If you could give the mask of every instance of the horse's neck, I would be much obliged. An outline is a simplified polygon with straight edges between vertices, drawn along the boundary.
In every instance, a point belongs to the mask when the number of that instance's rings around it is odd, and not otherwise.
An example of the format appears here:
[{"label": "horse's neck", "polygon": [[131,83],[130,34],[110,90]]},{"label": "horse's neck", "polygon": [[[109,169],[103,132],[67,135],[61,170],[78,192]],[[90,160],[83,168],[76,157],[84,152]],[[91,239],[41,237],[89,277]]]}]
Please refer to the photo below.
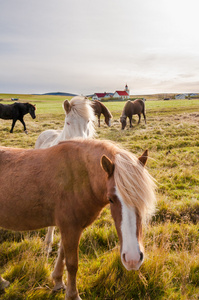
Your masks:
[{"label": "horse's neck", "polygon": [[129,114],[129,111],[130,113],[133,109],[134,105],[130,100],[128,100],[123,110],[122,115],[123,116],[125,116]]},{"label": "horse's neck", "polygon": [[102,113],[105,117],[109,115],[108,114],[107,110],[104,105],[101,104],[101,109]]},{"label": "horse's neck", "polygon": [[28,103],[25,103],[21,105],[21,103],[17,103],[17,104],[19,108],[23,114],[24,115],[28,113],[29,112],[29,108],[27,104]]},{"label": "horse's neck", "polygon": [[62,131],[59,135],[56,140],[59,142],[59,141],[63,141],[69,139],[77,137],[87,138],[89,136],[89,132],[86,125],[84,124],[78,124],[78,121],[75,125],[77,126],[73,126],[69,123],[68,125],[65,121],[64,127]]}]

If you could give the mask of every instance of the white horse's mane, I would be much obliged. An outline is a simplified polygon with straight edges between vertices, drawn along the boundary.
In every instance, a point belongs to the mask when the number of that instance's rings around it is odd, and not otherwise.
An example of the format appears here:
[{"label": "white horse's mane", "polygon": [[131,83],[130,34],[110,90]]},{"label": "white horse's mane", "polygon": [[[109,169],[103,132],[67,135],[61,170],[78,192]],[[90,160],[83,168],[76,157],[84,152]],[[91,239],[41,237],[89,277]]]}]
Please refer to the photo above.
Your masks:
[{"label": "white horse's mane", "polygon": [[[65,123],[69,123],[70,125],[70,120],[74,124],[80,123],[79,124],[78,128],[80,128],[85,125],[85,121],[88,128],[88,132],[84,135],[81,137],[88,138],[92,138],[95,134],[95,129],[94,125],[95,117],[94,112],[90,104],[90,100],[88,98],[81,96],[75,96],[75,97],[71,99],[70,104],[71,109],[69,113],[67,115],[66,113]],[[77,137],[76,133],[74,131],[74,136],[73,133],[70,133],[71,136]]]}]

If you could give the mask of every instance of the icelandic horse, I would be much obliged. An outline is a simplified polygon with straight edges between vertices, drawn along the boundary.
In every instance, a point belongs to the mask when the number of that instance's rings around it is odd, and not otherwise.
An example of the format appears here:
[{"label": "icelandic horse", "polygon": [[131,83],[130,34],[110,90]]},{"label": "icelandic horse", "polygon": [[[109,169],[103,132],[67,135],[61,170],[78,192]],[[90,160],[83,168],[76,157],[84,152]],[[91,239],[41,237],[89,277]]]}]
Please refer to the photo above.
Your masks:
[{"label": "icelandic horse", "polygon": [[98,127],[100,127],[100,118],[101,114],[103,114],[105,118],[105,122],[110,128],[111,124],[111,121],[112,115],[108,109],[104,104],[97,100],[95,100],[91,102],[91,105],[94,110],[95,115],[98,117]]},{"label": "icelandic horse", "polygon": [[[19,231],[28,230],[35,230],[49,226],[58,226],[61,234],[61,242],[58,256],[52,276],[55,284],[54,291],[65,287],[63,280],[63,273],[65,264],[68,274],[65,300],[81,300],[76,285],[76,277],[78,266],[78,248],[82,231],[94,221],[105,206],[110,203],[110,208],[120,242],[120,253],[122,263],[127,270],[138,270],[144,259],[144,250],[142,244],[142,223],[154,212],[155,202],[155,182],[144,166],[147,160],[148,154],[147,149],[138,159],[131,153],[122,149],[111,142],[92,139],[76,139],[66,141],[45,149],[23,149],[0,147],[0,226],[6,229]],[[0,277],[0,288],[2,289],[8,286],[9,282]]]},{"label": "icelandic horse", "polygon": [[122,125],[122,129],[123,131],[126,126],[126,121],[127,117],[129,118],[130,126],[131,129],[132,125],[132,116],[136,114],[137,114],[139,118],[138,123],[139,125],[141,118],[141,113],[142,113],[146,124],[145,106],[145,102],[141,99],[137,99],[133,101],[128,100],[125,105],[123,109],[122,114],[120,118],[120,121]]},{"label": "icelandic horse", "polygon": [[25,117],[23,116],[29,113],[34,120],[36,117],[35,113],[36,107],[36,106],[29,103],[20,103],[16,102],[12,104],[0,104],[0,118],[3,119],[7,120],[12,119],[12,127],[11,125],[10,133],[13,133],[13,130],[17,120],[19,120],[22,124],[24,128],[24,131],[27,135],[26,125],[23,118]]}]

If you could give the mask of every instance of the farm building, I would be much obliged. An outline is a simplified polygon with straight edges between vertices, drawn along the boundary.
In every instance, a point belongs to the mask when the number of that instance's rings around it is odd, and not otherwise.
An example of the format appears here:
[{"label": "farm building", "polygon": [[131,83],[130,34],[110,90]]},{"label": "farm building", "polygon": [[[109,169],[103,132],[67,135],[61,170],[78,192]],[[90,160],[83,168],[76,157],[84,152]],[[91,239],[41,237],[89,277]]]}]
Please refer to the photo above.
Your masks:
[{"label": "farm building", "polygon": [[120,99],[124,100],[129,98],[129,94],[125,91],[116,91],[113,96],[113,98],[122,98]]},{"label": "farm building", "polygon": [[92,98],[92,100],[101,100],[102,99],[111,97],[111,95],[112,94],[108,93],[104,92],[106,93],[95,93]]},{"label": "farm building", "polygon": [[92,100],[99,100],[108,98],[112,97],[116,99],[116,98],[119,99],[126,100],[124,99],[129,99],[130,93],[129,89],[127,84],[126,83],[125,89],[122,91],[115,91],[115,93],[105,93],[107,92],[101,93],[95,93],[92,98]]},{"label": "farm building", "polygon": [[126,83],[125,90],[123,91],[115,91],[114,96],[113,94],[113,98],[119,98],[123,100],[128,99],[129,99],[130,93],[129,89],[127,84]]}]

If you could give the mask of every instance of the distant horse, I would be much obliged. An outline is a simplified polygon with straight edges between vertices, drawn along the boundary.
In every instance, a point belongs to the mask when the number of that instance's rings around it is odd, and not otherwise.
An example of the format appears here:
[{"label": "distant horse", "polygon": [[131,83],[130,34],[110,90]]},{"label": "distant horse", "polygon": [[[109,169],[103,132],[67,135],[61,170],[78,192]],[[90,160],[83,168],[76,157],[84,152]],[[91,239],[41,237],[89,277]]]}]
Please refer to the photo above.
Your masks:
[{"label": "distant horse", "polygon": [[[72,98],[70,102],[67,100],[64,101],[63,106],[66,114],[64,127],[63,130],[47,130],[41,133],[38,138],[35,145],[35,149],[43,148],[47,148],[57,144],[61,141],[67,140],[76,137],[91,138],[95,135],[95,130],[94,126],[95,116],[93,110],[90,105],[90,100],[87,99],[89,98],[76,96],[77,97]],[[52,247],[51,247],[53,240],[54,231],[55,227],[49,227],[46,237],[47,251],[50,252]]]},{"label": "distant horse", "polygon": [[23,124],[25,133],[27,133],[26,128],[25,121],[24,123],[23,117],[24,115],[29,113],[34,120],[36,118],[35,113],[35,109],[36,109],[35,105],[33,105],[29,103],[18,103],[16,102],[12,104],[3,105],[5,104],[0,104],[0,118],[6,120],[11,119],[13,120],[12,125],[10,132],[11,134],[13,131],[13,129],[17,120],[18,120]]},{"label": "distant horse", "polygon": [[108,109],[104,104],[97,100],[95,100],[91,102],[91,106],[93,107],[95,115],[97,115],[98,119],[98,127],[100,127],[100,118],[101,114],[103,114],[105,118],[105,122],[110,128],[111,124],[111,121],[112,115]]},{"label": "distant horse", "polygon": [[120,118],[120,121],[122,125],[122,131],[126,126],[126,119],[128,116],[130,123],[130,127],[132,127],[132,116],[136,114],[137,114],[139,118],[138,123],[139,125],[141,118],[141,113],[142,113],[144,117],[145,123],[146,124],[145,106],[145,104],[143,100],[141,99],[137,99],[133,101],[128,100],[125,105],[123,109],[122,114]]},{"label": "distant horse", "polygon": [[66,114],[64,126],[63,130],[52,130],[54,129],[47,130],[41,133],[37,139],[35,145],[35,149],[43,148],[47,148],[57,144],[61,141],[77,137],[89,138],[94,136],[95,132],[94,124],[95,118],[93,110],[90,105],[90,101],[87,97],[74,96],[69,103],[68,99],[64,101],[63,106]]},{"label": "distant horse", "polygon": [[[96,219],[103,207],[110,203],[110,207],[120,242],[121,260],[126,270],[138,270],[144,259],[142,241],[142,223],[154,210],[155,199],[154,182],[152,178],[144,167],[148,157],[147,149],[138,160],[133,154],[122,149],[111,142],[92,139],[88,140],[81,139],[67,141],[46,149],[23,149],[0,147],[0,226],[6,229],[19,231],[26,230],[35,230],[49,226],[58,226],[61,233],[61,243],[57,261],[52,276],[55,283],[54,290],[65,288],[63,278],[64,265],[66,264],[68,274],[66,300],[80,300],[76,285],[76,275],[78,267],[78,249],[81,232]],[[0,277],[0,285],[3,289],[9,282]]]}]

